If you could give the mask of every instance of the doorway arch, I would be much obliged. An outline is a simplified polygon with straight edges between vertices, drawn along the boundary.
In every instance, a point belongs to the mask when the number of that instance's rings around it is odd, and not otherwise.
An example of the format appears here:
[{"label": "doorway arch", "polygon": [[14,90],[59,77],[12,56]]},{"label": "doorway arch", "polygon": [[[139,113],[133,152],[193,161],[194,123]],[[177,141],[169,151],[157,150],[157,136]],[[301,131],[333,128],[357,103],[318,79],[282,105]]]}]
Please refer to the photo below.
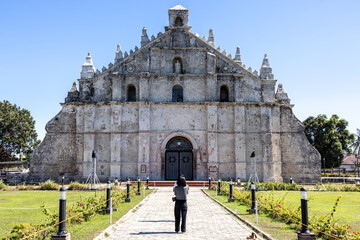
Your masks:
[{"label": "doorway arch", "polygon": [[190,141],[186,138],[181,136],[171,138],[166,144],[165,161],[165,180],[176,180],[180,174],[183,174],[187,180],[192,180],[194,176],[193,169],[193,146]]}]

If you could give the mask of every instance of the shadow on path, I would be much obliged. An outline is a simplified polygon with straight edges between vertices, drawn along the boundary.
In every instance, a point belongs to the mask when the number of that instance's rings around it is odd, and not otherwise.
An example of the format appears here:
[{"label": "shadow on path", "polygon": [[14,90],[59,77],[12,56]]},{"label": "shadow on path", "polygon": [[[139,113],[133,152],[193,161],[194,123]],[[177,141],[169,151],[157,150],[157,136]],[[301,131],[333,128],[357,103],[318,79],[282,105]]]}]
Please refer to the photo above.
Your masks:
[{"label": "shadow on path", "polygon": [[142,221],[138,221],[141,222],[176,222],[173,220],[144,220]]},{"label": "shadow on path", "polygon": [[140,232],[138,233],[129,233],[132,235],[141,235],[156,234],[178,234],[175,232]]}]

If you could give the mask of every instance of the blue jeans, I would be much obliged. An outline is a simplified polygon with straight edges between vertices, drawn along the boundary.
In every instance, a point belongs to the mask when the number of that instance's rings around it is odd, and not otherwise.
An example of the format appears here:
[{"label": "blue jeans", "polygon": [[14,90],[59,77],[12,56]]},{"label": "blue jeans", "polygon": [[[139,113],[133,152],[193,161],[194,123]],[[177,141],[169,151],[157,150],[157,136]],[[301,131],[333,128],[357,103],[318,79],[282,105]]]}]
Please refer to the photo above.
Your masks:
[{"label": "blue jeans", "polygon": [[181,215],[182,221],[181,226],[181,230],[182,232],[186,232],[186,223],[187,205],[187,201],[185,200],[176,200],[175,205],[174,211],[175,215],[175,231],[177,232],[179,231],[180,223],[180,213]]}]

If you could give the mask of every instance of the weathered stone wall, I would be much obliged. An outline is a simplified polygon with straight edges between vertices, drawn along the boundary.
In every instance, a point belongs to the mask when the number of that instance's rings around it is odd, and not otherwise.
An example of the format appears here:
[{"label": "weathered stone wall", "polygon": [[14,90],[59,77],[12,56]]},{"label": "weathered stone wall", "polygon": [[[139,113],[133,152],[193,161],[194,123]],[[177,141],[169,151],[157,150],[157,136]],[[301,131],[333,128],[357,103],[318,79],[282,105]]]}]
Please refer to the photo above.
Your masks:
[{"label": "weathered stone wall", "polygon": [[[97,173],[100,179],[104,181],[117,177],[121,179],[150,176],[151,179],[160,180],[165,179],[165,161],[166,143],[174,137],[179,136],[187,138],[192,144],[194,179],[205,180],[209,177],[228,179],[240,178],[244,181],[249,179],[252,169],[250,154],[254,152],[257,165],[257,173],[261,181],[288,181],[291,176],[298,182],[317,182],[320,178],[320,155],[306,140],[301,122],[293,115],[289,99],[280,84],[275,95],[275,79],[266,54],[259,74],[241,63],[239,48],[234,59],[214,47],[214,37],[211,29],[208,41],[191,33],[186,21],[185,26],[175,27],[170,23],[165,33],[149,39],[144,28],[141,38],[141,48],[123,55],[120,45],[116,53],[115,64],[110,63],[108,67],[96,72],[89,53],[82,68],[78,91],[74,84],[60,113],[47,124],[47,134],[44,140],[34,153],[31,160],[31,177],[35,179],[58,178],[64,174],[67,178],[85,181],[90,172],[92,163],[91,154],[94,149],[97,153]],[[172,89],[176,84],[183,88],[183,102],[172,102]],[[178,13],[169,10],[170,20],[180,13],[187,22],[189,12],[185,9]],[[226,86],[228,93],[228,101],[220,102],[220,88]],[[135,87],[135,99],[129,100],[129,86]],[[142,167],[146,168],[145,172],[140,171]]]}]

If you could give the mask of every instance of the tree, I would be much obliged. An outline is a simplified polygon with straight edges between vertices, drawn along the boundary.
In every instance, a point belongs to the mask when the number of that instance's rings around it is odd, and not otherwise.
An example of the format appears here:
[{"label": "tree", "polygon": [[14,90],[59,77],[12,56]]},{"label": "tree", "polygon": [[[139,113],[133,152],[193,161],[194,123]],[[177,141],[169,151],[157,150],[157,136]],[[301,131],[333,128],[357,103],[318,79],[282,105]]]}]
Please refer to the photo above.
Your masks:
[{"label": "tree", "polygon": [[307,118],[304,122],[305,128],[305,134],[310,143],[318,150],[321,155],[322,159],[322,168],[324,168],[324,160],[325,162],[325,167],[328,168],[339,167],[341,164],[344,156],[344,152],[351,152],[351,145],[354,140],[354,134],[350,134],[350,133],[346,128],[349,123],[345,120],[340,118],[335,114],[328,120],[326,115],[319,115],[316,117],[311,116]]},{"label": "tree", "polygon": [[356,132],[355,138],[352,144],[351,145],[353,152],[355,155],[357,159],[357,161],[355,165],[357,169],[358,167],[358,178],[359,176],[359,171],[360,163],[359,165],[360,145],[360,131],[358,128],[357,130],[357,134]]},{"label": "tree", "polygon": [[36,147],[40,142],[40,140],[37,140],[37,134],[34,128],[35,126],[35,122],[32,117],[29,111],[25,109],[22,109],[14,104],[14,105],[9,102],[5,100],[6,101],[0,102],[0,161],[9,161],[24,157],[29,160],[30,155]]}]

